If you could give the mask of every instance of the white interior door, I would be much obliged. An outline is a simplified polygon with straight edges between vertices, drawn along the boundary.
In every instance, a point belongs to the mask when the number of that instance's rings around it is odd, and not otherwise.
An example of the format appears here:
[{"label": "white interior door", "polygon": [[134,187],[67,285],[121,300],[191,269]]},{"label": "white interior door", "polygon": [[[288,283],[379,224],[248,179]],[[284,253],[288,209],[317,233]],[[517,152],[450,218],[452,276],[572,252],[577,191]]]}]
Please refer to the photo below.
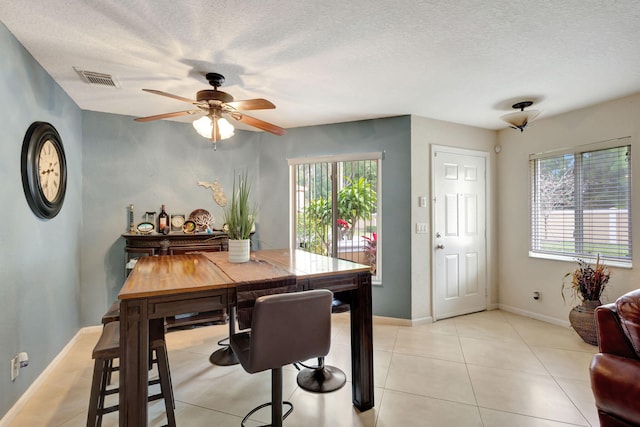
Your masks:
[{"label": "white interior door", "polygon": [[434,319],[440,319],[485,310],[487,306],[486,297],[486,167],[487,155],[481,152],[433,146],[432,151],[432,172],[434,223],[432,240],[433,246],[433,283]]}]

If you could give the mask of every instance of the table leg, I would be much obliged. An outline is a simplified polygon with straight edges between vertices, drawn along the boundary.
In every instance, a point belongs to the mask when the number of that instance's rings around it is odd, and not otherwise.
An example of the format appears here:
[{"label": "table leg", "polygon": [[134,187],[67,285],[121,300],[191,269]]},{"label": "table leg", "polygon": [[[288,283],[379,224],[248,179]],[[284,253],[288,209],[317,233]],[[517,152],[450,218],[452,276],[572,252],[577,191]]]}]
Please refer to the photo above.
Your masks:
[{"label": "table leg", "polygon": [[120,306],[120,359],[119,426],[124,427],[139,427],[147,425],[148,372],[149,360],[149,325],[146,301],[142,300],[122,300]]},{"label": "table leg", "polygon": [[351,343],[352,365],[352,398],[354,406],[363,412],[374,406],[373,350],[372,313],[371,278],[369,273],[358,274],[358,289],[352,291],[351,306]]}]

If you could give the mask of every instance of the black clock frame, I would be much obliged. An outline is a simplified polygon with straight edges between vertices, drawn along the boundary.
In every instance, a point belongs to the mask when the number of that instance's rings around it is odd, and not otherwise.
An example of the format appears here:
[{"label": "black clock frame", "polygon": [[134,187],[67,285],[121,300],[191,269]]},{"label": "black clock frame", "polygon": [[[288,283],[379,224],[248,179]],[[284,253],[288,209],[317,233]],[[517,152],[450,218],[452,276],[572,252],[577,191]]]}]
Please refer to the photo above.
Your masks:
[{"label": "black clock frame", "polygon": [[[34,122],[29,127],[24,137],[21,155],[21,167],[23,188],[28,204],[36,216],[45,219],[51,219],[59,213],[63,204],[66,192],[67,180],[67,169],[65,153],[60,136],[54,126],[45,122]],[[57,197],[52,201],[47,200],[42,189],[38,164],[40,151],[45,142],[50,140],[58,152],[60,160],[60,187]]]}]

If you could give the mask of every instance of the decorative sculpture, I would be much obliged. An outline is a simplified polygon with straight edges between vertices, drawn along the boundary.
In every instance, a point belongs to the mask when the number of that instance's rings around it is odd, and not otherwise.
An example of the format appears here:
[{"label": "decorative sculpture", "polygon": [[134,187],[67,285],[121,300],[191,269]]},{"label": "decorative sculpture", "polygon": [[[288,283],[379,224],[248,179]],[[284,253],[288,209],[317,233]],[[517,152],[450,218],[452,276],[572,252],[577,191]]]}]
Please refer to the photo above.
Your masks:
[{"label": "decorative sculpture", "polygon": [[212,183],[204,181],[198,181],[198,185],[206,188],[210,188],[213,193],[213,198],[218,205],[222,207],[226,206],[227,202],[227,198],[221,185],[217,179]]}]

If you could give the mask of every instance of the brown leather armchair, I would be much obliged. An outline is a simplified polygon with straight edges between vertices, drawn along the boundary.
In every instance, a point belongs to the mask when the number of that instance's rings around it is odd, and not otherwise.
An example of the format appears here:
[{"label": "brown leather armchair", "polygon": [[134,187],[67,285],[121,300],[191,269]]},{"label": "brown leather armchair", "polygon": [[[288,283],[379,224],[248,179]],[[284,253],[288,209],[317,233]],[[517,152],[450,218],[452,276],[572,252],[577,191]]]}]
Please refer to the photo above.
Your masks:
[{"label": "brown leather armchair", "polygon": [[601,426],[606,427],[640,426],[640,289],[621,296],[616,302],[598,307],[595,311],[598,334],[599,348],[600,352],[595,355],[590,366],[591,382]]}]

